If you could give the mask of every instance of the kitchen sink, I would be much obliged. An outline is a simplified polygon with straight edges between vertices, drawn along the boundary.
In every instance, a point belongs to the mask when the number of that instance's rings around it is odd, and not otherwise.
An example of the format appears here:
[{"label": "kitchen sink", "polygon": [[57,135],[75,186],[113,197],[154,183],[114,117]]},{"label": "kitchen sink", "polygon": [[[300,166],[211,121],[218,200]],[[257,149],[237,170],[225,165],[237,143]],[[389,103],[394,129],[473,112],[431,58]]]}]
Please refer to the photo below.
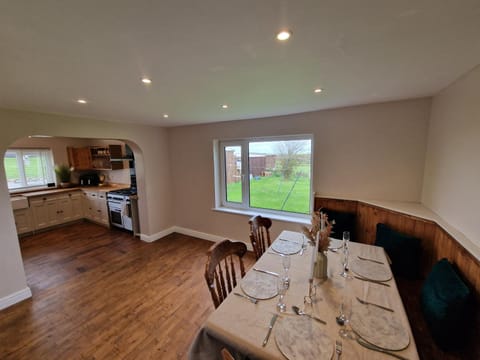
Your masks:
[{"label": "kitchen sink", "polygon": [[14,196],[10,198],[13,210],[28,208],[29,206],[28,198],[24,196]]}]

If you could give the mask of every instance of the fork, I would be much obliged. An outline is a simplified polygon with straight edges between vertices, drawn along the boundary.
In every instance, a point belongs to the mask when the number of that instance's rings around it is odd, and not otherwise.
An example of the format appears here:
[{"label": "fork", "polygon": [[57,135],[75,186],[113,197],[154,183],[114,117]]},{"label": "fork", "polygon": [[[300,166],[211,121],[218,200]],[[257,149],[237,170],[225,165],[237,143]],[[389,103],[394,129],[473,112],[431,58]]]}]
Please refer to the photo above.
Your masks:
[{"label": "fork", "polygon": [[341,359],[340,358],[341,353],[342,355],[342,342],[338,340],[336,340],[335,347],[335,351],[337,355],[337,360]]}]

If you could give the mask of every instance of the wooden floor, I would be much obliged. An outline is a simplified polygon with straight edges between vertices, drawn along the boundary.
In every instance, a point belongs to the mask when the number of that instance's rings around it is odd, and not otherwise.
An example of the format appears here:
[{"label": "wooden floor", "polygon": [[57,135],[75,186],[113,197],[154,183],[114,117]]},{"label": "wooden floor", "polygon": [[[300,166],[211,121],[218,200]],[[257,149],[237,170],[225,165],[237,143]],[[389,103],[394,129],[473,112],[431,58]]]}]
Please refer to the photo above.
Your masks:
[{"label": "wooden floor", "polygon": [[[145,243],[120,230],[111,230],[85,222],[28,237],[21,240],[21,247],[28,284],[33,292],[33,298],[15,305],[0,312],[0,359],[184,359],[190,344],[198,329],[213,310],[212,302],[203,277],[206,250],[213,243],[175,233],[153,243]],[[246,260],[247,269],[254,263],[253,254],[249,253]]]}]

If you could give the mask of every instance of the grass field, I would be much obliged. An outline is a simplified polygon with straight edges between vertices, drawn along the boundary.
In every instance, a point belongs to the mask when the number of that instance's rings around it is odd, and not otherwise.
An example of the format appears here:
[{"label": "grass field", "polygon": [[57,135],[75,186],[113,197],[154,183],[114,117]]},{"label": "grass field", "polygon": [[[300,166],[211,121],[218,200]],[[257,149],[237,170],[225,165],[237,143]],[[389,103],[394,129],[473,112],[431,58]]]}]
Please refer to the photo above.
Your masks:
[{"label": "grass field", "polygon": [[[25,174],[27,181],[29,184],[37,182],[43,180],[43,174],[41,166],[40,158],[31,156],[28,160],[25,167]],[[4,164],[7,180],[7,181],[12,184],[20,182],[20,175],[18,169],[17,162],[16,158],[10,157],[4,157]]]},{"label": "grass field", "polygon": [[[295,184],[295,179],[287,180],[280,176],[269,176],[250,180],[250,207],[286,211],[291,212],[308,214],[310,206],[310,180],[308,176],[301,176]],[[228,201],[241,202],[241,182],[233,183],[227,185]],[[294,188],[287,200],[289,193],[294,185]]]}]

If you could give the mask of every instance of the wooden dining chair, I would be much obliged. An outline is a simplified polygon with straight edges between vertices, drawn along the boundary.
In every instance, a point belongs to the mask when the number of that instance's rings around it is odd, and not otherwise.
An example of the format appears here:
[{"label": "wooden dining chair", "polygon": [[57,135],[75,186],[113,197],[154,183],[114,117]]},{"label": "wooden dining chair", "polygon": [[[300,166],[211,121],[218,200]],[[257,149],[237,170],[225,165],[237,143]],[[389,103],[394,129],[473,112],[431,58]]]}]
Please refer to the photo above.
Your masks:
[{"label": "wooden dining chair", "polygon": [[205,277],[215,308],[219,306],[237,284],[237,280],[239,280],[245,276],[245,269],[242,257],[247,253],[247,246],[242,242],[233,242],[229,240],[224,240],[211,246],[207,253],[208,257],[205,269]]},{"label": "wooden dining chair", "polygon": [[224,348],[221,350],[222,360],[235,360],[235,359],[231,354],[226,348]]},{"label": "wooden dining chair", "polygon": [[257,261],[271,244],[270,235],[269,230],[272,224],[271,218],[263,217],[258,215],[253,217],[249,220],[250,230],[250,238],[251,242],[255,255]]}]

